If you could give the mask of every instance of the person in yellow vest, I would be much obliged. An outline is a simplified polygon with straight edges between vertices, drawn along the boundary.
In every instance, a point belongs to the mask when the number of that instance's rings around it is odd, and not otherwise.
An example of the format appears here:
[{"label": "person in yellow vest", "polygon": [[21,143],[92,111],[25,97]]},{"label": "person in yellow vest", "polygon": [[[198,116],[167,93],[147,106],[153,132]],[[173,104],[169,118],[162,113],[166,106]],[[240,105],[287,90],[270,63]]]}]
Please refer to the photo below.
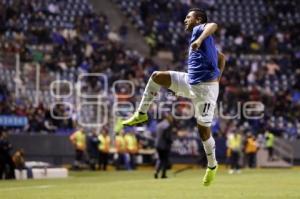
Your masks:
[{"label": "person in yellow vest", "polygon": [[126,169],[130,169],[130,166],[129,157],[126,151],[126,146],[124,134],[124,130],[122,129],[116,134],[115,141],[115,147],[117,156],[116,163],[116,169],[119,170],[126,168]]},{"label": "person in yellow vest", "polygon": [[240,155],[241,151],[242,141],[240,133],[236,132],[234,133],[229,135],[227,141],[227,146],[229,149],[231,154],[230,155],[231,169],[230,167],[229,174],[233,174],[234,172],[239,173],[240,173],[240,168],[239,163]]},{"label": "person in yellow vest", "polygon": [[249,168],[255,168],[256,166],[256,154],[258,149],[258,145],[256,141],[256,138],[250,133],[248,133],[245,145],[245,151],[247,162]]},{"label": "person in yellow vest", "polygon": [[114,131],[117,135],[122,129],[123,131],[123,126],[122,121],[123,121],[121,117],[117,117],[115,120]]},{"label": "person in yellow vest", "polygon": [[268,151],[268,159],[269,161],[273,161],[274,160],[273,155],[273,151],[274,141],[275,139],[274,134],[273,134],[269,131],[267,130],[265,133],[266,147]]},{"label": "person in yellow vest", "polygon": [[230,168],[231,162],[230,163],[231,159],[231,149],[227,146],[226,150],[226,154],[224,155],[226,155],[225,166],[226,169]]},{"label": "person in yellow vest", "polygon": [[109,157],[109,153],[111,141],[109,134],[107,129],[103,129],[101,133],[100,133],[98,137],[99,141],[99,148],[98,146],[99,152],[99,169],[102,170],[106,170],[107,168]]},{"label": "person in yellow vest", "polygon": [[86,147],[86,136],[84,131],[83,128],[79,128],[78,130],[71,134],[69,138],[73,145],[75,149],[75,154],[74,169],[80,169],[82,164],[84,160],[84,158]]},{"label": "person in yellow vest", "polygon": [[126,127],[125,130],[126,131],[125,138],[126,151],[129,155],[130,161],[130,169],[136,169],[136,163],[135,159],[138,152],[138,143],[137,139],[135,135],[132,127]]}]

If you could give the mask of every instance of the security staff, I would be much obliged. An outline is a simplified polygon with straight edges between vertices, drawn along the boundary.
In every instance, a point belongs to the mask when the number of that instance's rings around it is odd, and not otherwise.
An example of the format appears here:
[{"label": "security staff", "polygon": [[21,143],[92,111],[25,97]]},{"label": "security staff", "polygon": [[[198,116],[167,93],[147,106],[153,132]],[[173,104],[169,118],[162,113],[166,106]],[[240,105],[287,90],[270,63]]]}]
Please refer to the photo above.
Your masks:
[{"label": "security staff", "polygon": [[115,145],[117,157],[116,162],[116,169],[119,170],[124,168],[124,167],[128,170],[130,169],[129,154],[127,154],[126,150],[126,146],[124,134],[124,130],[120,130],[118,134],[116,135],[115,140]]},{"label": "security staff", "polygon": [[130,169],[135,169],[136,167],[136,161],[135,159],[138,152],[138,142],[133,130],[133,128],[129,127],[127,127],[126,131],[128,132],[125,135],[125,139],[126,151],[129,155],[130,163]]},{"label": "security staff", "polygon": [[227,145],[227,146],[230,151],[231,168],[229,171],[230,175],[231,174],[235,172],[239,173],[240,172],[239,168],[240,170],[239,162],[241,150],[242,143],[242,139],[240,133],[236,132],[235,133],[228,136]]},{"label": "security staff", "polygon": [[258,147],[257,143],[254,136],[250,133],[248,133],[247,136],[245,148],[245,152],[247,160],[248,166],[250,168],[255,168],[256,156],[257,151]]},{"label": "security staff", "polygon": [[275,140],[274,133],[273,135],[270,131],[266,131],[265,135],[266,143],[266,147],[268,151],[268,159],[269,161],[273,161],[274,160],[273,156],[273,152],[274,140]]},{"label": "security staff", "polygon": [[108,161],[109,159],[109,154],[111,141],[110,137],[108,133],[108,129],[103,129],[99,136],[98,135],[99,143],[99,169],[102,170],[107,170]]},{"label": "security staff", "polygon": [[80,167],[84,160],[84,158],[86,147],[86,136],[83,128],[80,128],[72,134],[71,133],[70,140],[75,148],[75,160],[74,165],[73,165],[75,169],[80,169]]}]

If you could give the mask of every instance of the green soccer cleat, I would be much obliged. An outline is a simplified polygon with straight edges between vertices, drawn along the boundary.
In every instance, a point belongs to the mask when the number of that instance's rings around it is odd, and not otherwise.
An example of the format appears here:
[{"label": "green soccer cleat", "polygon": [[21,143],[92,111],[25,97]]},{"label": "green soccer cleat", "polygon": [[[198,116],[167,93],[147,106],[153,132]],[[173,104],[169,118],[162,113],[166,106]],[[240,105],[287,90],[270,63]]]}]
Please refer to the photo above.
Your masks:
[{"label": "green soccer cleat", "polygon": [[204,186],[210,186],[210,184],[214,181],[218,167],[218,164],[214,169],[208,168],[207,167],[206,172],[203,178],[203,182],[202,180]]},{"label": "green soccer cleat", "polygon": [[148,115],[146,114],[142,114],[138,112],[137,112],[133,114],[133,116],[126,120],[121,123],[125,126],[132,126],[143,123],[147,121],[148,121]]}]

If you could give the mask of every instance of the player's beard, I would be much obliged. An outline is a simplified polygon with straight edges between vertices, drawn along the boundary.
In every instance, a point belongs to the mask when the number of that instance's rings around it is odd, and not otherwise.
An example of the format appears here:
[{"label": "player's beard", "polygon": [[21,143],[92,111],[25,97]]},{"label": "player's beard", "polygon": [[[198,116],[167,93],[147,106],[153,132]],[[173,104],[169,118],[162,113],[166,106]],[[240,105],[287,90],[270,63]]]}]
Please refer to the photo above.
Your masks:
[{"label": "player's beard", "polygon": [[192,25],[188,24],[186,25],[185,26],[185,31],[190,32],[191,31],[191,27],[190,26]]},{"label": "player's beard", "polygon": [[197,25],[193,23],[187,23],[189,24],[185,25],[185,31],[190,32],[192,32],[193,28]]}]

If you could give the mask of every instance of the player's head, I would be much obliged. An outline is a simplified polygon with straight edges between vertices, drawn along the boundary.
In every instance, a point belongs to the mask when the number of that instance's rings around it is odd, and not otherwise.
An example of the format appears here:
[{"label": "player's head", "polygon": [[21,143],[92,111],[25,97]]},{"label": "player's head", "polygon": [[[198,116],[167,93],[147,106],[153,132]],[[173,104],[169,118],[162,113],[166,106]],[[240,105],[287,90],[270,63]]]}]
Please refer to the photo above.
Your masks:
[{"label": "player's head", "polygon": [[188,31],[192,31],[195,26],[201,24],[206,23],[207,21],[207,16],[204,10],[199,8],[193,8],[189,10],[187,15],[184,21],[185,26],[185,30]]}]

